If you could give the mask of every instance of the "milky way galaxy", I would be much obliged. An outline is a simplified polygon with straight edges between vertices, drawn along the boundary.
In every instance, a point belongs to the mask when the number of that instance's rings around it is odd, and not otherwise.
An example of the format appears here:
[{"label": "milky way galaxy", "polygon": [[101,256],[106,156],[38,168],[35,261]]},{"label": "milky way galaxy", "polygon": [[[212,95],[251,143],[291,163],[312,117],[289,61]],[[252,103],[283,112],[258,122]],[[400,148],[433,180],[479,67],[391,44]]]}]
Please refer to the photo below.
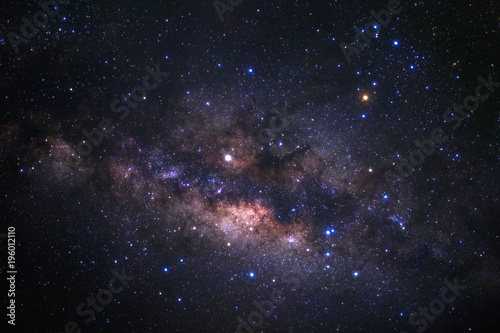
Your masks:
[{"label": "milky way galaxy", "polygon": [[[9,39],[2,39],[3,102],[1,142],[3,234],[10,225],[17,229],[16,327],[21,332],[420,332],[493,332],[498,329],[499,279],[499,120],[498,11],[492,2],[401,3],[402,8],[389,24],[370,23],[372,10],[383,10],[388,4],[367,2],[233,2],[216,10],[211,2],[140,3],[108,1],[99,4],[86,1],[65,5],[37,37],[19,44],[16,54]],[[370,44],[347,59],[341,47],[365,24],[376,24]],[[20,31],[22,13],[31,13],[26,4],[16,3],[5,14],[3,31]],[[481,102],[474,111],[466,103],[441,117],[470,94]],[[447,140],[431,144],[433,129],[439,127]],[[456,115],[464,116],[458,129],[452,125]],[[105,287],[112,300],[103,302]],[[418,161],[411,152],[423,149]]]}]

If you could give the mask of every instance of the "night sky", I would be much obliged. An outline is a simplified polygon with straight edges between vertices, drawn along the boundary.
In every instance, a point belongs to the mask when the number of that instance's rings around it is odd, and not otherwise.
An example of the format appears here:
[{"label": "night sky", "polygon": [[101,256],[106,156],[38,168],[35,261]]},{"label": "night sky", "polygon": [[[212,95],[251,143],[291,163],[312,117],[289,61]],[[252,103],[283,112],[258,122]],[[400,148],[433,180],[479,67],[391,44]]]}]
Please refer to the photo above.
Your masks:
[{"label": "night sky", "polygon": [[[0,174],[2,312],[1,332],[232,332],[376,332],[496,333],[500,326],[500,205],[500,136],[499,1],[317,1],[186,0],[182,1],[64,1],[55,8],[51,1],[3,1],[0,28],[0,87],[1,91]],[[8,323],[9,288],[7,227],[15,227],[15,326]]]}]

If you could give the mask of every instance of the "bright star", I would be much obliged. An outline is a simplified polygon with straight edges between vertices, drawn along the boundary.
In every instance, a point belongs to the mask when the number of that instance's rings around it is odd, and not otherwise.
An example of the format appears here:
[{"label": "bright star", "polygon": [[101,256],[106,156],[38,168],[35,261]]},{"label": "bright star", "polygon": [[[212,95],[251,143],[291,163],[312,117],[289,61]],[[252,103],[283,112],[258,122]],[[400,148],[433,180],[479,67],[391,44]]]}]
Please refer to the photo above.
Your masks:
[{"label": "bright star", "polygon": [[229,155],[225,155],[225,161],[229,162],[229,161],[233,160],[232,159],[231,155],[227,154]]}]

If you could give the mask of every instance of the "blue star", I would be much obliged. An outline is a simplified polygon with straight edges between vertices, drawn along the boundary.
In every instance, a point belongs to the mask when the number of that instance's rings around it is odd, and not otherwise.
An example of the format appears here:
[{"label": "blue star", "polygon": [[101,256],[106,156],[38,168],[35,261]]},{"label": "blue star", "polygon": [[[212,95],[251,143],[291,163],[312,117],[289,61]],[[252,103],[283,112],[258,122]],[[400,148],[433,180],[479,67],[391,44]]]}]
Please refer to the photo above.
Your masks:
[{"label": "blue star", "polygon": [[250,277],[254,277],[254,273],[252,272],[250,272],[249,275]]},{"label": "blue star", "polygon": [[164,270],[164,272],[168,272],[168,268],[165,267]]},{"label": "blue star", "polygon": [[252,67],[251,69],[250,67],[248,70],[249,73],[252,73],[253,71]]},{"label": "blue star", "polygon": [[359,274],[358,272],[354,272],[353,274],[356,278]]},{"label": "blue star", "polygon": [[396,46],[399,44],[398,41],[394,41],[393,44]]},{"label": "blue star", "polygon": [[366,115],[364,114],[363,113],[361,117],[363,118],[366,118]]}]

